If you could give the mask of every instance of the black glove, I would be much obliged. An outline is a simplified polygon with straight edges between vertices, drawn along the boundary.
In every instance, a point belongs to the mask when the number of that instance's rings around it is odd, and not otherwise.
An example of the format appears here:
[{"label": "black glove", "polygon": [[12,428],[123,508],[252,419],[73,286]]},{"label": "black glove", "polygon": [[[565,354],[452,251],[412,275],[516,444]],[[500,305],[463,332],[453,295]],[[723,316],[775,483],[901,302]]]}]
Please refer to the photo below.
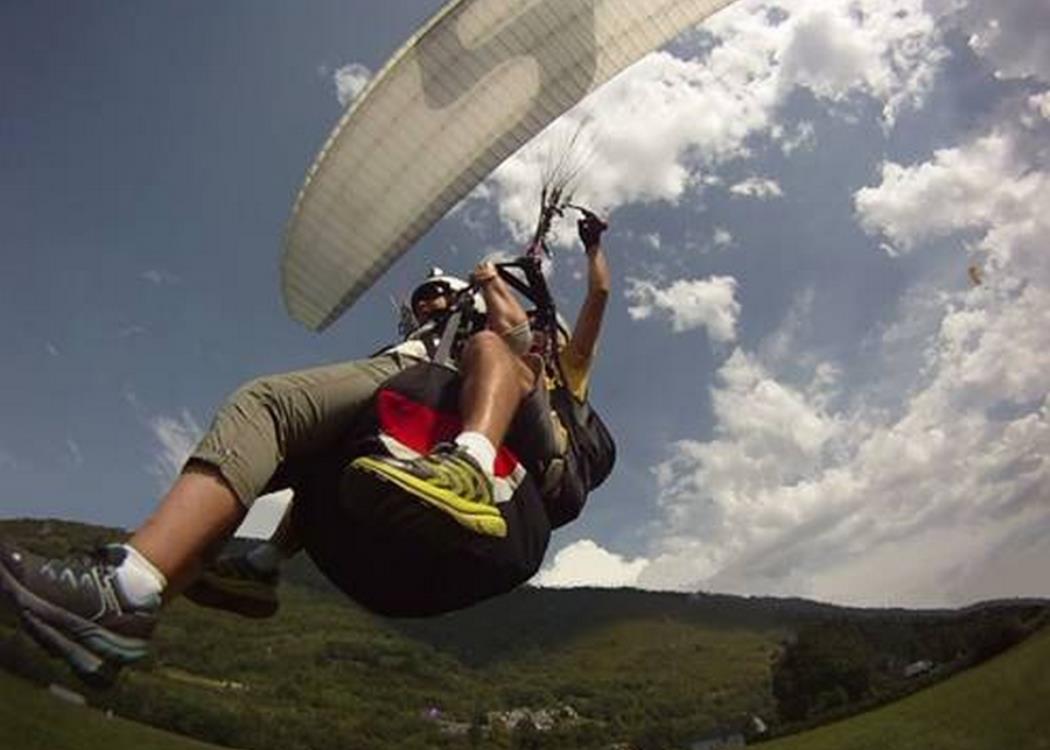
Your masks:
[{"label": "black glove", "polygon": [[585,210],[583,219],[578,220],[578,232],[585,249],[589,250],[594,247],[600,244],[602,233],[608,228],[608,224],[601,219],[595,214]]}]

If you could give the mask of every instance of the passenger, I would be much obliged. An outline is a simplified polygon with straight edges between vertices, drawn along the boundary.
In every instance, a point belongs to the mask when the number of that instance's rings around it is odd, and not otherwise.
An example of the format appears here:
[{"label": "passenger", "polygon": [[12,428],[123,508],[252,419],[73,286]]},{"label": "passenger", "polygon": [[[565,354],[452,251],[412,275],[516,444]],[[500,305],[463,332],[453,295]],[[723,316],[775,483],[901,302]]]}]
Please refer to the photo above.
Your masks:
[{"label": "passenger", "polygon": [[[412,311],[420,327],[408,340],[371,358],[256,379],[239,388],[217,412],[211,426],[154,512],[126,543],[104,546],[93,555],[78,559],[47,559],[0,540],[0,587],[36,638],[64,657],[83,678],[105,680],[118,666],[145,657],[161,606],[198,580],[196,601],[248,614],[265,615],[277,608],[273,589],[280,557],[272,544],[235,556],[221,556],[205,576],[200,576],[213,551],[232,535],[257,497],[268,489],[281,467],[328,451],[345,435],[382,383],[433,354],[425,335],[469,284],[438,272],[422,283],[412,295]],[[537,358],[529,353],[531,338],[526,313],[490,262],[477,265],[470,280],[484,301],[486,327],[468,339],[459,354],[461,431],[454,440],[410,460],[386,455],[360,456],[351,463],[356,470],[382,479],[443,510],[479,534],[501,537],[507,531],[493,500],[494,461],[518,408],[536,389],[541,370]],[[563,368],[576,374],[573,392],[583,395],[608,289],[608,274],[599,242],[604,225],[587,218],[579,224],[589,263],[589,291],[574,333],[559,353]],[[223,581],[250,585],[230,587],[241,595],[224,597]]]}]

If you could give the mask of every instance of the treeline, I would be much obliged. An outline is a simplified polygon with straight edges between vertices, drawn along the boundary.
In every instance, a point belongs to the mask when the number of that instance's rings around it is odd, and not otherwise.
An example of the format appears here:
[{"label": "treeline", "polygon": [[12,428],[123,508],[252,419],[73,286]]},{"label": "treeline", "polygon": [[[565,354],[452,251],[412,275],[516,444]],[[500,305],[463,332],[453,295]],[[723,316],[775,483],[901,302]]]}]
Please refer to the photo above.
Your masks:
[{"label": "treeline", "polygon": [[927,684],[991,658],[1021,641],[1047,620],[1047,607],[1036,604],[1010,607],[974,609],[950,617],[891,617],[881,620],[837,618],[806,624],[788,641],[773,671],[772,691],[776,699],[779,723],[788,727],[818,723],[903,696]]}]

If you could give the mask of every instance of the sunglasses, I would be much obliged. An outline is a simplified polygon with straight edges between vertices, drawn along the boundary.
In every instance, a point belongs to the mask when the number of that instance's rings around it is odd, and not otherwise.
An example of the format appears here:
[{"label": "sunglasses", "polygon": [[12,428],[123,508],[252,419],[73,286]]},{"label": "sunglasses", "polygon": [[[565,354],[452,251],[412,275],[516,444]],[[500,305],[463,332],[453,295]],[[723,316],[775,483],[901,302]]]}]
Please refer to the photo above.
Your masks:
[{"label": "sunglasses", "polygon": [[417,291],[414,296],[414,302],[430,301],[440,297],[445,296],[450,292],[448,285],[441,283],[437,283],[425,286]]}]

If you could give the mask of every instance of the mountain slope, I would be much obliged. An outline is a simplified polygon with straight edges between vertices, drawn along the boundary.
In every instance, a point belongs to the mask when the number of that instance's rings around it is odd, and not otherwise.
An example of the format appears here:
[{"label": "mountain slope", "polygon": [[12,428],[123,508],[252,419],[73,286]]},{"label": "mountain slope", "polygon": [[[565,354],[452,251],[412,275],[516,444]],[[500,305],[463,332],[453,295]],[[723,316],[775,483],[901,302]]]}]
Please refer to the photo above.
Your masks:
[{"label": "mountain slope", "polygon": [[880,750],[891,747],[897,750],[988,750],[992,748],[1010,748],[1017,750],[1050,749],[1050,644],[1050,628],[1045,627],[1027,641],[982,665],[954,676],[944,682],[897,702],[849,719],[762,745],[765,750]]}]

